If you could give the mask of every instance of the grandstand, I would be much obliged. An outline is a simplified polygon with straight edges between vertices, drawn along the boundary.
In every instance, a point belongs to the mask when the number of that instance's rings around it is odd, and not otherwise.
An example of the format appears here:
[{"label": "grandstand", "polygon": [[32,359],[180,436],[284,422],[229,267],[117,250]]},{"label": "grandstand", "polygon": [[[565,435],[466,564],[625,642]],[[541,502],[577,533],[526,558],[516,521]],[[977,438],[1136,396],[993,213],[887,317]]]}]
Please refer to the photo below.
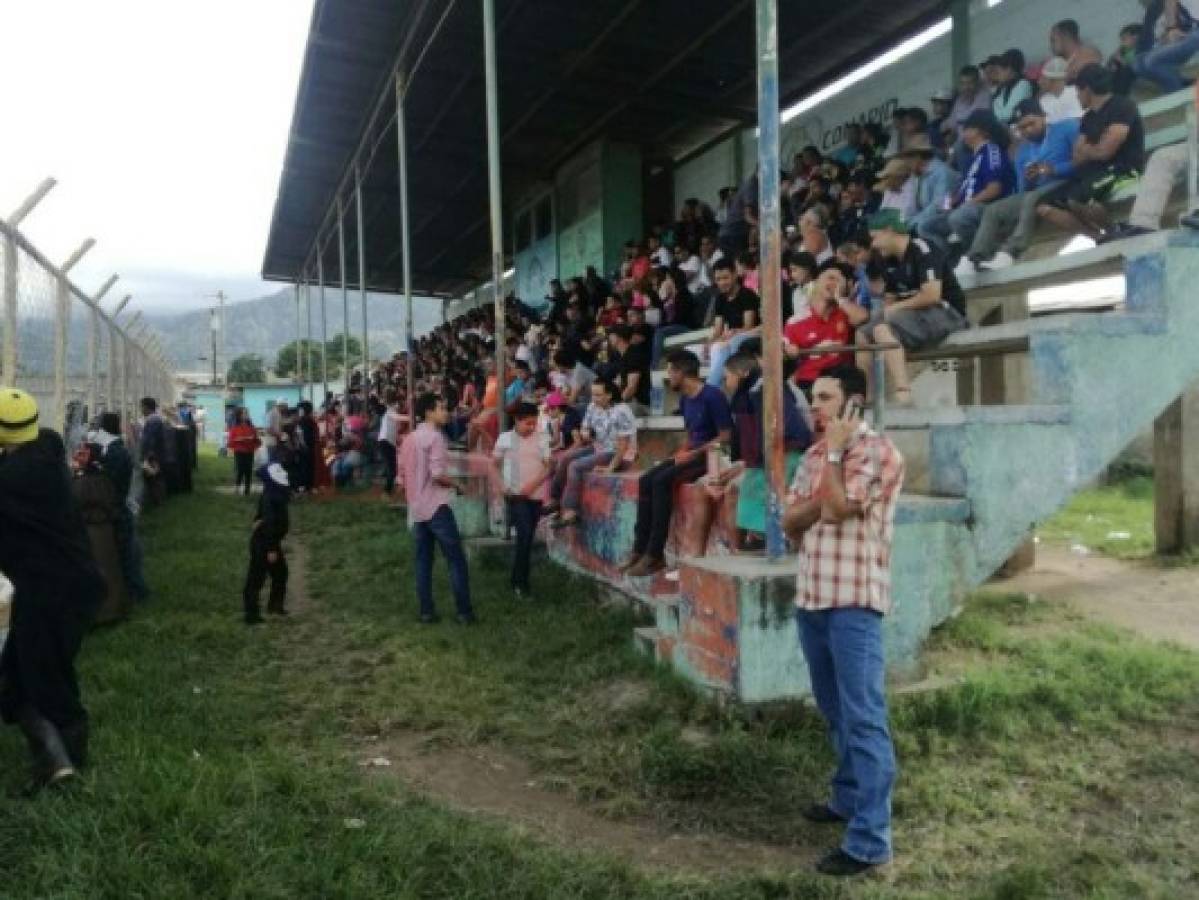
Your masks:
[{"label": "grandstand", "polygon": [[[626,242],[681,232],[679,210],[692,197],[715,224],[741,212],[717,198],[741,196],[758,170],[765,199],[779,171],[807,147],[835,161],[855,123],[884,134],[897,110],[926,107],[963,67],[1012,48],[1021,49],[1034,76],[1048,56],[1050,27],[1066,17],[1085,24],[1083,38],[1110,52],[1120,28],[1144,14],[1134,1],[1064,0],[1051,9],[1031,1],[877,4],[849,0],[778,5],[778,81],[757,77],[753,2],[520,2],[478,4],[317,0],[262,275],[320,289],[399,291],[451,298],[454,321],[443,334],[474,333],[471,352],[493,338],[497,384],[506,384],[508,337],[531,349],[531,324],[591,278],[616,284],[632,276]],[[1199,536],[1199,483],[1184,478],[1183,447],[1195,428],[1179,400],[1199,372],[1188,338],[1199,324],[1186,287],[1199,273],[1199,236],[1169,228],[1076,251],[1076,236],[1042,223],[1015,266],[961,276],[970,328],[906,356],[913,406],[875,406],[874,421],[902,448],[909,472],[897,519],[893,565],[896,601],[887,632],[889,662],[898,674],[916,672],[920,645],[972,589],[1024,548],[1032,528],[1102,472],[1128,442],[1158,423],[1160,543],[1178,548]],[[636,508],[636,472],[590,475],[584,490],[581,528],[546,535],[552,559],[642,605],[651,620],[635,634],[639,645],[698,685],[752,704],[803,695],[808,689],[790,606],[796,567],[787,554],[740,553],[734,526],[735,486],[717,504],[702,484],[681,485],[668,550],[669,572],[631,579],[618,570],[631,545]],[[1170,224],[1198,198],[1195,102],[1190,90],[1162,94],[1142,79],[1133,83],[1147,153],[1186,145],[1186,177],[1162,220]],[[783,234],[773,200],[762,200],[759,238],[767,388],[779,393],[782,289],[775,273]],[[448,386],[458,338],[433,336],[381,367],[379,383],[414,396],[417,380]],[[470,485],[457,514],[468,537],[504,535],[493,509],[486,454],[464,451],[454,463]],[[653,414],[640,420],[641,460],[660,458],[682,440],[673,400],[656,372]],[[661,344],[709,351],[711,324],[676,328]],[[1124,218],[1141,189],[1129,182],[1107,200],[1110,213]],[[918,49],[880,69],[873,61],[899,46]],[[781,449],[781,424],[767,424],[767,445]],[[758,130],[760,103],[780,114]],[[495,319],[476,308],[480,296],[496,303]],[[1098,295],[1079,285],[1112,277]],[[776,499],[782,495],[772,456],[770,483]],[[877,175],[886,153],[866,150]],[[1047,287],[1063,289],[1052,303],[1038,300]],[[839,187],[849,194],[851,162]],[[516,296],[503,301],[506,278]]]}]

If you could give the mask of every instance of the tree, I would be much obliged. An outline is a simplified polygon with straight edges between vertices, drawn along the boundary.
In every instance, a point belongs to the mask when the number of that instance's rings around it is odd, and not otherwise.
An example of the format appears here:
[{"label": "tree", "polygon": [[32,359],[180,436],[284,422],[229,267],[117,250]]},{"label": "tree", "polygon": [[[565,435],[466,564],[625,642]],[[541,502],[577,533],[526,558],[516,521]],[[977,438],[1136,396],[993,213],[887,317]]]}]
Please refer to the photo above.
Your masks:
[{"label": "tree", "polygon": [[266,381],[265,363],[262,357],[256,354],[245,354],[235,358],[230,365],[227,375],[226,383],[233,384],[260,384]]},{"label": "tree", "polygon": [[[302,363],[305,376],[311,381],[311,375],[320,373],[320,342],[304,339],[299,341],[292,341],[279,350],[276,357],[274,368],[275,374],[281,378],[298,378],[299,372],[296,361]],[[311,373],[308,371],[311,359]],[[299,358],[297,361],[297,349]]]},{"label": "tree", "polygon": [[[342,365],[345,361],[343,357],[343,335],[339,334],[332,337],[326,344],[328,358],[329,378],[341,378]],[[347,341],[350,365],[360,365],[362,352],[360,341],[351,335]],[[319,366],[319,362],[315,365]]]}]

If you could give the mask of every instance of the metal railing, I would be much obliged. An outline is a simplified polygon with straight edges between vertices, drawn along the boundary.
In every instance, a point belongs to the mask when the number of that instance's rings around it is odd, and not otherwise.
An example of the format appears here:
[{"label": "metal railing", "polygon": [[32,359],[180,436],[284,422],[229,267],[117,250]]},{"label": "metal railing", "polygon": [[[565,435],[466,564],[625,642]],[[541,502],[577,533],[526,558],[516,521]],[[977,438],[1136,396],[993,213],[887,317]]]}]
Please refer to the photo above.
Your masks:
[{"label": "metal railing", "polygon": [[114,274],[91,296],[70,280],[69,272],[96,243],[89,237],[62,265],[53,264],[18,228],[56,183],[48,178],[15,212],[0,221],[0,271],[3,275],[0,314],[0,386],[18,387],[33,395],[39,404],[41,425],[60,432],[71,447],[77,444],[90,422],[103,411],[119,412],[126,427],[138,414],[138,401],[147,395],[169,401],[173,396],[172,374],[156,336],[134,316],[123,324],[117,321],[132,297],[127,294],[109,313],[100,307],[101,301],[119,279]]}]

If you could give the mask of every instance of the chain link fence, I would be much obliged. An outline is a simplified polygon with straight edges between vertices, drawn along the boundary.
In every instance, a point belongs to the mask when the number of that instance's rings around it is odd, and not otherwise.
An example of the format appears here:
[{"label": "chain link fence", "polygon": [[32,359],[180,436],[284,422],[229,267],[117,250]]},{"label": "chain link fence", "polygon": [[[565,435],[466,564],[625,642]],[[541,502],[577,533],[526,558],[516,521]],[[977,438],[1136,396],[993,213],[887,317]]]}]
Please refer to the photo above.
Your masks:
[{"label": "chain link fence", "polygon": [[28,241],[15,225],[0,219],[0,271],[3,275],[0,317],[0,386],[16,386],[36,397],[42,426],[57,430],[73,449],[101,412],[118,411],[126,427],[137,418],[139,398],[152,396],[168,402],[174,398],[171,372],[152,348],[148,350],[144,335],[131,335]]}]

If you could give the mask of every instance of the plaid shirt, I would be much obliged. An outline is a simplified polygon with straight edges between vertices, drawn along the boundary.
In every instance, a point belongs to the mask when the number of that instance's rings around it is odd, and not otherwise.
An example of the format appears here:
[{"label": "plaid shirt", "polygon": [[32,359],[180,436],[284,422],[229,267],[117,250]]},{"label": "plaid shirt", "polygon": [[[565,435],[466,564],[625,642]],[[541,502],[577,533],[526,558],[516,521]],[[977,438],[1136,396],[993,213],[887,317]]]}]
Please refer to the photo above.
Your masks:
[{"label": "plaid shirt", "polygon": [[[862,425],[844,453],[842,472],[847,500],[860,504],[863,513],[835,525],[818,521],[805,532],[800,544],[796,605],[801,609],[811,611],[850,607],[867,608],[886,614],[891,607],[890,561],[895,509],[904,477],[904,461],[892,442]],[[791,501],[809,500],[820,494],[828,466],[826,442],[822,439],[809,449],[791,487]]]}]

